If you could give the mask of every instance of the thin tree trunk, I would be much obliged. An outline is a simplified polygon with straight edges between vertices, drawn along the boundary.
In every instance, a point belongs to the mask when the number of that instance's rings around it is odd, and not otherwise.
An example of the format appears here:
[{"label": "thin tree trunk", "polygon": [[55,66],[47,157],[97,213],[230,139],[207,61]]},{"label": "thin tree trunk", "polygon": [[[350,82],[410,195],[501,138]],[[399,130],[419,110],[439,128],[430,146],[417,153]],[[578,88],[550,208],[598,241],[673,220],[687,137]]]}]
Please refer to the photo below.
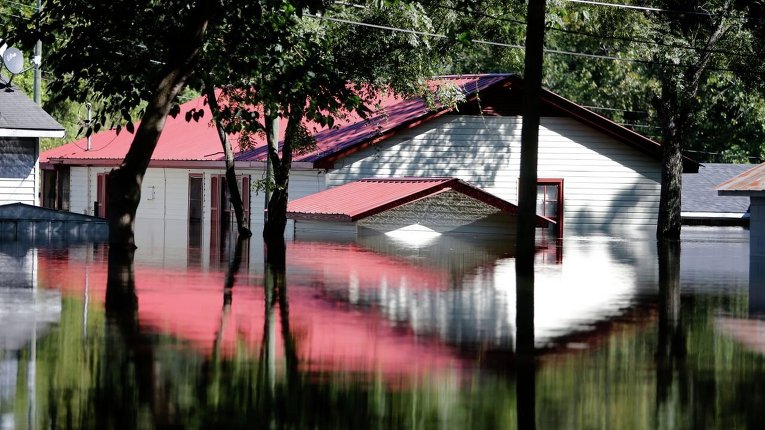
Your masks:
[{"label": "thin tree trunk", "polygon": [[272,241],[276,243],[283,242],[287,219],[288,189],[292,158],[292,141],[298,133],[304,113],[302,106],[292,105],[289,109],[288,122],[280,158],[278,152],[278,144],[272,137],[271,118],[266,118],[266,132],[269,149],[269,154],[272,164],[274,183],[274,188],[268,204],[268,218],[264,226],[263,236],[267,244]]},{"label": "thin tree trunk", "polygon": [[[247,220],[245,220],[244,215],[243,203],[237,181],[235,169],[235,163],[232,146],[228,140],[223,125],[220,120],[219,109],[214,88],[208,80],[205,84],[205,92],[218,133],[224,152],[226,171],[226,177],[230,196],[230,200],[233,206],[237,223],[239,236],[249,237],[253,234],[246,225]],[[244,192],[249,192],[249,190],[241,190]]]},{"label": "thin tree trunk", "polygon": [[543,71],[543,54],[545,19],[545,0],[529,0],[528,7],[524,75],[524,85],[521,160],[519,188],[518,221],[516,263],[516,274],[533,276],[533,262],[535,246],[537,169],[541,87]]},{"label": "thin tree trunk", "polygon": [[175,55],[171,55],[162,78],[153,92],[129,150],[120,166],[109,173],[108,213],[111,247],[135,248],[134,228],[136,211],[140,202],[142,181],[174,100],[184,87],[189,77],[198,63],[201,50],[212,9],[212,1],[201,0],[195,3],[194,12],[179,38],[179,46],[173,51]]}]

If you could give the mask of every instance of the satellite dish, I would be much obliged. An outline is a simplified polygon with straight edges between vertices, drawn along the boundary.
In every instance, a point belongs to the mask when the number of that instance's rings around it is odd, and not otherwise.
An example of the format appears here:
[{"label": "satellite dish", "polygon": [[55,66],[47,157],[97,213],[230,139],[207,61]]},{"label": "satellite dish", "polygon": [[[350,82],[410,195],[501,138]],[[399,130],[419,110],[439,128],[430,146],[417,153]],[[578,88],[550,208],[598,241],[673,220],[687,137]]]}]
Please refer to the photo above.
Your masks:
[{"label": "satellite dish", "polygon": [[8,47],[5,51],[2,56],[4,65],[12,75],[20,74],[23,70],[24,61],[22,52],[18,48],[12,47]]}]

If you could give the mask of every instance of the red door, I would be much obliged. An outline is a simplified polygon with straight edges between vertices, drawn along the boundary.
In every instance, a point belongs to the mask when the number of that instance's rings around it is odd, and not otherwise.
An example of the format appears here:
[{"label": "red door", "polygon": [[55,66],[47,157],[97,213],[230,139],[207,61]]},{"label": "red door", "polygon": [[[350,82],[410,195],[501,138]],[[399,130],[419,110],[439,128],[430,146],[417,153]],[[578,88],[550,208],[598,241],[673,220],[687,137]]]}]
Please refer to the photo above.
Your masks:
[{"label": "red door", "polygon": [[95,215],[101,218],[106,218],[108,213],[107,209],[108,201],[108,173],[99,173],[97,176],[97,210]]}]

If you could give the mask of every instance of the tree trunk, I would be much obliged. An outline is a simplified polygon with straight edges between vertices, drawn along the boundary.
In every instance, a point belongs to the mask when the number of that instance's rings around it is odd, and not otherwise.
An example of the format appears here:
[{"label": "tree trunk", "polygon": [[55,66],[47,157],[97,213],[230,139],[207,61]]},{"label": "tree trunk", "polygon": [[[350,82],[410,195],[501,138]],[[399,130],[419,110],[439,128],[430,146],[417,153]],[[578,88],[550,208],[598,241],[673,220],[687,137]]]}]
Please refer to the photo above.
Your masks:
[{"label": "tree trunk", "polygon": [[681,147],[684,136],[684,131],[688,122],[688,113],[681,105],[678,94],[677,86],[672,78],[665,78],[662,87],[662,95],[657,108],[662,126],[662,135],[663,139],[662,148],[662,168],[660,201],[656,235],[658,239],[676,240],[680,238],[681,228],[681,197],[682,175],[682,158]]},{"label": "tree trunk", "polygon": [[533,276],[533,263],[535,247],[536,219],[536,201],[538,146],[538,141],[540,118],[540,108],[541,86],[543,71],[543,54],[545,19],[545,0],[530,0],[528,4],[526,41],[524,75],[524,85],[521,160],[519,190],[516,265],[516,274]]},{"label": "tree trunk", "polygon": [[272,163],[274,181],[274,185],[267,209],[267,220],[264,226],[263,236],[267,244],[283,242],[287,219],[288,191],[293,149],[292,140],[296,138],[299,132],[304,113],[304,106],[292,105],[289,109],[287,124],[281,158],[278,153],[278,144],[273,137],[272,128],[270,118],[266,118],[266,133],[269,150],[269,157]]},{"label": "tree trunk", "polygon": [[108,214],[111,247],[135,248],[134,228],[136,211],[140,202],[142,181],[174,100],[182,90],[198,62],[212,7],[210,1],[201,0],[195,3],[194,11],[178,39],[179,45],[169,57],[165,70],[147,105],[139,126],[129,150],[120,166],[109,173]]},{"label": "tree trunk", "polygon": [[713,49],[724,36],[730,27],[727,16],[732,5],[732,0],[726,0],[719,15],[718,21],[711,30],[698,59],[695,63],[687,67],[683,73],[679,74],[674,64],[660,71],[662,86],[661,98],[653,99],[662,128],[663,148],[662,180],[659,213],[656,235],[658,239],[676,240],[680,238],[681,230],[682,149],[689,131],[693,103],[698,93],[703,75],[712,60]]},{"label": "tree trunk", "polygon": [[275,241],[283,241],[287,218],[288,190],[289,176],[275,172],[274,179],[275,183],[275,187],[272,191],[271,197],[268,204],[268,219],[264,227],[263,236],[266,242]]},{"label": "tree trunk", "polygon": [[[224,151],[226,171],[226,177],[230,196],[230,200],[233,206],[237,223],[239,236],[249,237],[253,234],[246,225],[247,220],[245,220],[244,215],[243,203],[237,181],[235,170],[235,164],[232,146],[228,140],[222,123],[220,122],[219,109],[214,88],[209,82],[205,82],[205,92],[218,133],[219,138]],[[244,192],[249,192],[249,190],[241,190]]]}]

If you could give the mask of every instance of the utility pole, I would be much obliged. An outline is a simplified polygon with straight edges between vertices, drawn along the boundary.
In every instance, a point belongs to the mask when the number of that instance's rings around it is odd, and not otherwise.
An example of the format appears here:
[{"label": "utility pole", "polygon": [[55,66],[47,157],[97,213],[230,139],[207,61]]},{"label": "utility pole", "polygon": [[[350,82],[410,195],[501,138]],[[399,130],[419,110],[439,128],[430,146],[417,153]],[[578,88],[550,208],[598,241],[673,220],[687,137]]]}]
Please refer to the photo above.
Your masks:
[{"label": "utility pole", "polygon": [[[34,92],[33,96],[35,104],[41,105],[41,71],[42,49],[42,44],[41,40],[38,40],[35,46],[33,62],[34,68]],[[40,13],[42,9],[42,0],[36,0],[36,13]]]},{"label": "utility pole", "polygon": [[[39,106],[41,105],[41,72],[42,50],[42,42],[38,39],[35,46],[33,60],[32,60],[34,68],[33,97],[35,103]],[[40,194],[40,173],[39,162],[36,161],[34,171],[35,181],[34,192],[36,205],[42,206],[42,197]],[[37,136],[35,147],[35,159],[37,160],[39,157],[41,143],[41,139]],[[42,9],[42,0],[36,0],[36,13],[39,13]]]}]

